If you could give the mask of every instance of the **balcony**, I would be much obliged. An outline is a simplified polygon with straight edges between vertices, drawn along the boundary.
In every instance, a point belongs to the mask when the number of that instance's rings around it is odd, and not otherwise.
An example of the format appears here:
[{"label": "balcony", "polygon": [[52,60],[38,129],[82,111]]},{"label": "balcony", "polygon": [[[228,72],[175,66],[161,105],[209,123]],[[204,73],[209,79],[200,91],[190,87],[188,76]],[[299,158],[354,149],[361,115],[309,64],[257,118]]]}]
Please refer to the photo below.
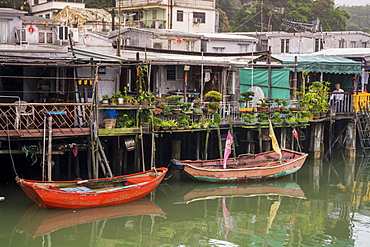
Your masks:
[{"label": "balcony", "polygon": [[0,136],[29,137],[44,137],[44,128],[48,128],[48,120],[50,116],[52,119],[52,126],[53,136],[65,136],[90,135],[90,129],[92,121],[92,105],[89,103],[18,103],[0,103]]}]

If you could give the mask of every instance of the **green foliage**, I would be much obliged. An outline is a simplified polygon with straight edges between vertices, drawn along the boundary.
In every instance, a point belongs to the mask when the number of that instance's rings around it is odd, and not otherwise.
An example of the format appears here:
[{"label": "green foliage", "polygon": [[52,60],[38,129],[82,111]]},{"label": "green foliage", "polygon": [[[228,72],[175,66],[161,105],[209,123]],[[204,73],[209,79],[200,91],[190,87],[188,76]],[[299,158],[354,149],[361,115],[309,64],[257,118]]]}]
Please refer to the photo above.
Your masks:
[{"label": "green foliage", "polygon": [[249,102],[253,100],[253,97],[255,93],[252,91],[245,91],[241,93],[240,94],[240,98],[238,100],[239,103],[241,104],[245,103],[245,107],[247,107],[247,102]]},{"label": "green foliage", "polygon": [[252,113],[243,113],[242,116],[244,122],[249,123],[253,123],[255,118],[256,118],[254,114]]},{"label": "green foliage", "polygon": [[110,95],[106,94],[102,96],[102,99],[105,100],[109,100],[109,96]]},{"label": "green foliage", "polygon": [[302,109],[313,112],[314,113],[326,112],[328,110],[329,106],[328,101],[327,103],[328,98],[328,94],[330,82],[325,82],[325,81],[322,83],[318,81],[315,81],[308,87],[308,91],[303,93],[301,98],[299,100],[299,104]]},{"label": "green foliage", "polygon": [[189,101],[188,103],[184,103],[183,105],[183,109],[186,113],[187,112],[190,110],[191,104]]},{"label": "green foliage", "polygon": [[180,127],[186,127],[191,125],[192,123],[192,121],[189,115],[183,114],[178,117],[177,118],[177,122]]},{"label": "green foliage", "polygon": [[110,0],[85,0],[85,4],[86,8],[98,8],[100,9],[110,7],[114,7],[114,2]]},{"label": "green foliage", "polygon": [[180,95],[170,95],[172,96],[168,96],[164,99],[167,101],[171,103],[175,103],[179,101],[184,97]]},{"label": "green foliage", "polygon": [[271,120],[272,123],[282,123],[283,121],[282,116],[280,112],[275,112],[272,117]]},{"label": "green foliage", "polygon": [[258,122],[263,123],[269,122],[268,121],[269,117],[267,113],[263,112],[259,112],[261,113],[258,113],[257,118],[258,118]]},{"label": "green foliage", "polygon": [[354,31],[359,31],[370,32],[370,20],[369,16],[370,10],[370,5],[366,5],[364,6],[340,6],[339,8],[346,11],[350,14],[350,18],[347,25],[347,30]]},{"label": "green foliage", "polygon": [[[344,9],[335,6],[334,0],[267,0],[250,2],[252,1],[234,0],[219,0],[218,5],[226,14],[228,18],[230,26],[230,30],[238,32],[247,31],[261,31],[261,2],[263,3],[262,8],[262,13],[263,31],[268,31],[268,26],[270,31],[280,31],[281,29],[283,19],[297,20],[300,22],[310,23],[318,18],[320,18],[323,27],[323,31],[336,31],[345,30],[347,21],[350,17],[348,13]],[[284,12],[274,11],[273,8],[281,8],[284,7]]]},{"label": "green foliage", "polygon": [[211,101],[221,101],[222,99],[222,94],[216,91],[210,91],[206,93],[205,96],[206,100]]},{"label": "green foliage", "polygon": [[221,105],[217,102],[210,102],[208,105],[209,108],[212,109],[217,110],[220,106]]},{"label": "green foliage", "polygon": [[154,117],[153,120],[153,125],[156,126],[162,126],[163,120],[163,119],[156,117]]},{"label": "green foliage", "polygon": [[214,122],[218,123],[218,124],[222,122],[222,121],[221,117],[219,113],[215,112],[214,115]]},{"label": "green foliage", "polygon": [[117,118],[116,121],[116,128],[129,128],[134,126],[134,119],[127,114],[123,114],[123,115]]},{"label": "green foliage", "polygon": [[261,101],[256,104],[260,107],[269,107],[268,99],[266,98],[262,98],[258,100]]}]

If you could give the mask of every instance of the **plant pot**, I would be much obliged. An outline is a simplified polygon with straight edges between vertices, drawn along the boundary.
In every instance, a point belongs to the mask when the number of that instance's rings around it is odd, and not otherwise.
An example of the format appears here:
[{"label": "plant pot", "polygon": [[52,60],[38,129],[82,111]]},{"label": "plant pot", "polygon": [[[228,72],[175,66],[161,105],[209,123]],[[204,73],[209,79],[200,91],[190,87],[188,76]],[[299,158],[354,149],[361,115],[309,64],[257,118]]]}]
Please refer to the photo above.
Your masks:
[{"label": "plant pot", "polygon": [[181,110],[179,109],[174,109],[170,111],[173,113],[171,114],[180,114],[181,112]]},{"label": "plant pot", "polygon": [[216,111],[216,109],[208,109],[208,113],[215,113]]},{"label": "plant pot", "polygon": [[194,108],[193,111],[193,113],[197,115],[201,115],[203,113],[202,109],[198,108]]},{"label": "plant pot", "polygon": [[177,127],[177,130],[185,130],[185,127]]},{"label": "plant pot", "polygon": [[118,98],[118,105],[123,105],[124,103],[124,99],[122,98]]},{"label": "plant pot", "polygon": [[193,127],[187,127],[184,129],[189,130],[193,129],[191,128]]},{"label": "plant pot", "polygon": [[130,102],[124,102],[123,105],[132,105],[132,103]]},{"label": "plant pot", "polygon": [[321,115],[320,113],[314,113],[314,114],[313,118],[316,119],[320,119]]},{"label": "plant pot", "polygon": [[313,120],[314,118],[314,116],[310,116],[312,115],[308,116],[309,120]]},{"label": "plant pot", "polygon": [[163,131],[164,130],[168,130],[170,128],[168,127],[161,127]]},{"label": "plant pot", "polygon": [[103,121],[105,125],[105,129],[111,129],[115,128],[116,123],[116,119],[104,119]]},{"label": "plant pot", "polygon": [[154,126],[154,130],[157,131],[158,131],[162,128],[159,126]]},{"label": "plant pot", "polygon": [[155,108],[154,107],[153,112],[155,115],[159,115],[162,111],[162,109],[160,108]]},{"label": "plant pot", "polygon": [[239,112],[243,113],[246,112],[253,112],[253,108],[249,107],[250,108],[239,108]]},{"label": "plant pot", "polygon": [[140,103],[140,105],[147,105],[150,103],[146,100],[141,100]]},{"label": "plant pot", "polygon": [[102,100],[102,105],[108,105],[109,104],[109,100]]},{"label": "plant pot", "polygon": [[245,122],[244,121],[244,125],[248,126],[252,126],[257,125],[255,123]]},{"label": "plant pot", "polygon": [[260,112],[269,112],[270,111],[270,107],[257,107],[257,111]]},{"label": "plant pot", "polygon": [[267,122],[259,122],[257,124],[261,125],[262,126],[266,126],[270,124]]},{"label": "plant pot", "polygon": [[177,128],[177,126],[170,126],[169,128],[172,130],[176,130]]}]

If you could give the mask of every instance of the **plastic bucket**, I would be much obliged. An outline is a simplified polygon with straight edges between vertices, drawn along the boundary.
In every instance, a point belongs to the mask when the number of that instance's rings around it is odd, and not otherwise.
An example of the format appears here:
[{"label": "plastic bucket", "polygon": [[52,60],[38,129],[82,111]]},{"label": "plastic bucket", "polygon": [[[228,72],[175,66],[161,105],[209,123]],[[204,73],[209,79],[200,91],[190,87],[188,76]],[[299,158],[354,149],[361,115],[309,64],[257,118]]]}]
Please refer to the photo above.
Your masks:
[{"label": "plastic bucket", "polygon": [[106,109],[106,119],[112,119],[116,118],[116,110],[114,109]]}]

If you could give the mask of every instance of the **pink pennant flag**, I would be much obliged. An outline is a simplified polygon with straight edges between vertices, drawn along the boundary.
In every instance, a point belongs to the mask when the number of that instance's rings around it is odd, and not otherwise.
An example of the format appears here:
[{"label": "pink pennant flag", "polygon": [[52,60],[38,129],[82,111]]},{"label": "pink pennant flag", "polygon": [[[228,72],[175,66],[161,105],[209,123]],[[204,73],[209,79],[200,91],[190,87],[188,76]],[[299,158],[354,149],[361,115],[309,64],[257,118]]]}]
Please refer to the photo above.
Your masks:
[{"label": "pink pennant flag", "polygon": [[233,138],[230,132],[228,132],[225,145],[225,149],[223,163],[223,169],[226,169],[226,166],[227,160],[231,152],[231,147],[233,143]]},{"label": "pink pennant flag", "polygon": [[299,136],[298,137],[298,133],[294,128],[293,132],[293,136],[298,140]]}]

